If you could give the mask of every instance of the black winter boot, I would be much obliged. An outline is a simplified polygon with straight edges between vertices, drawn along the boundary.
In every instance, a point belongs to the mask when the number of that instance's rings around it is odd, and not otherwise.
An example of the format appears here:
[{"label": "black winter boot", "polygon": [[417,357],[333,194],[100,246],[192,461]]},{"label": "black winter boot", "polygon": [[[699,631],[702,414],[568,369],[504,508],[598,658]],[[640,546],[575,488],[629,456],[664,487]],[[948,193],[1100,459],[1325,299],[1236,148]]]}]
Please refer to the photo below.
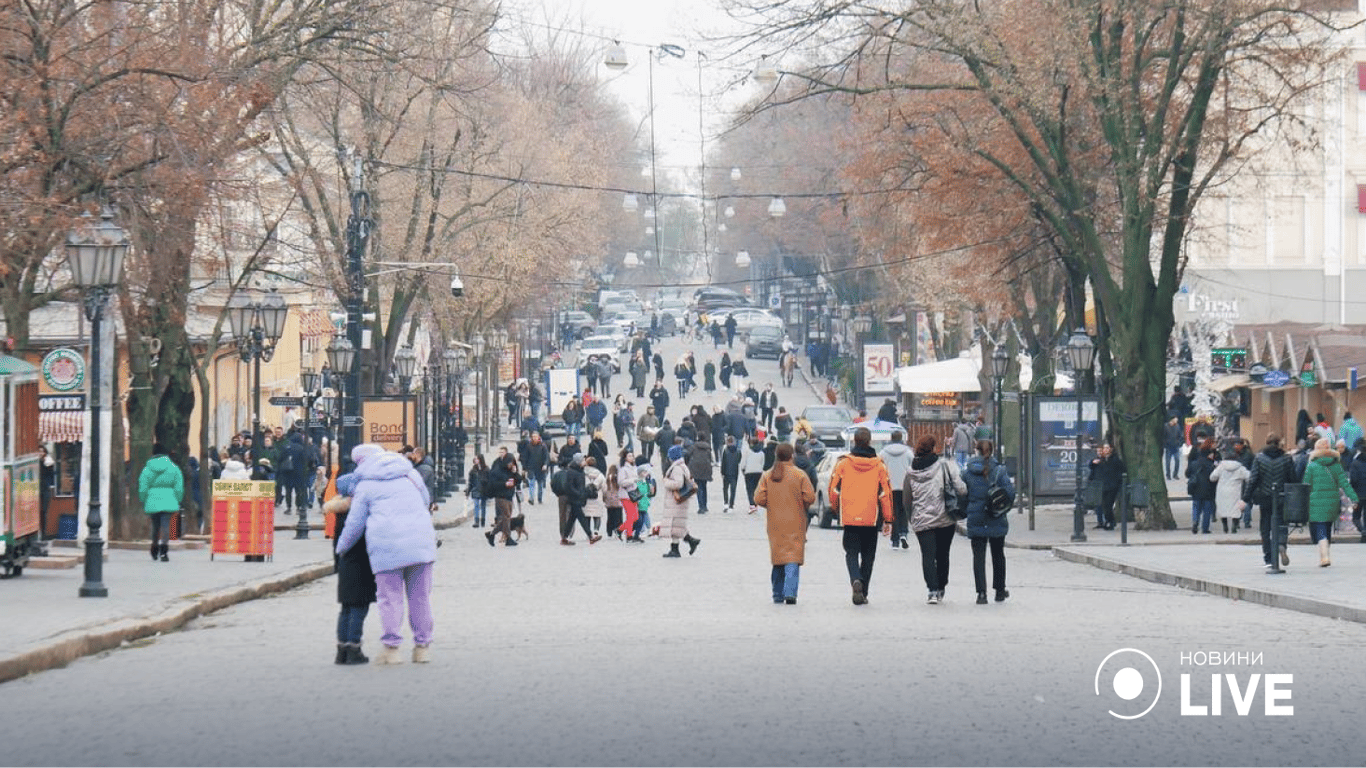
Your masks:
[{"label": "black winter boot", "polygon": [[695,538],[690,535],[686,535],[684,540],[689,546],[689,553],[690,557],[695,551],[700,543],[700,539]]},{"label": "black winter boot", "polygon": [[337,643],[337,650],[334,664],[341,665],[346,663],[349,644],[345,643]]},{"label": "black winter boot", "polygon": [[1225,534],[1229,533],[1229,520],[1226,518],[1221,518],[1222,527]]},{"label": "black winter boot", "polygon": [[150,546],[150,552],[152,560],[155,561],[158,559],[159,553],[159,545],[154,539]]},{"label": "black winter boot", "polygon": [[360,643],[346,644],[346,657],[344,663],[347,665],[358,665],[368,663],[369,659],[362,652]]},{"label": "black winter boot", "polygon": [[662,556],[665,558],[677,558],[681,557],[679,545],[678,543],[671,543],[669,551]]},{"label": "black winter boot", "polygon": [[160,546],[160,560],[163,562],[169,562],[168,551],[169,547],[169,543],[161,543]]}]

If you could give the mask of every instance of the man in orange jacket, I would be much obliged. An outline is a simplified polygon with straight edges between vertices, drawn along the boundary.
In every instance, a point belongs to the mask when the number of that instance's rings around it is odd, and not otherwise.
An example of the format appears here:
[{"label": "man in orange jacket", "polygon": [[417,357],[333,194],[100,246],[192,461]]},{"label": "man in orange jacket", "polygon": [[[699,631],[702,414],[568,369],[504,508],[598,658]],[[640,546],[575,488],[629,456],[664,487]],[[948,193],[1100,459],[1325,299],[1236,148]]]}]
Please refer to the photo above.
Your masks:
[{"label": "man in orange jacket", "polygon": [[852,587],[852,600],[855,605],[865,605],[876,551],[879,513],[882,519],[882,535],[890,535],[893,519],[892,494],[886,466],[871,447],[871,431],[860,426],[854,433],[852,450],[837,463],[829,483],[830,505],[839,512],[843,531],[843,545]]}]

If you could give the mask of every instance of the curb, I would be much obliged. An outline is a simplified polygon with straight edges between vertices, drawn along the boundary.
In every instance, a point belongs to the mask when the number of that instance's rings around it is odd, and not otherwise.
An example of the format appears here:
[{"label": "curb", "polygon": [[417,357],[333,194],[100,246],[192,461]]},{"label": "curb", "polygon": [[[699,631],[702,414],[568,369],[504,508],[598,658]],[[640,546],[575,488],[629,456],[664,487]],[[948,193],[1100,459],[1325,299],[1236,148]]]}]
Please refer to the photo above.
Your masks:
[{"label": "curb", "polygon": [[[187,603],[178,605],[151,616],[118,620],[112,628],[95,631],[74,630],[41,647],[0,659],[0,684],[34,673],[66,666],[76,659],[116,648],[128,642],[177,630],[193,619],[245,602],[290,590],[334,574],[334,564],[330,561],[301,565],[283,573],[235,586],[196,596]],[[459,527],[471,518],[467,513],[434,525],[439,530]]]},{"label": "curb", "polygon": [[207,594],[149,617],[121,620],[112,628],[91,632],[77,631],[44,646],[0,660],[0,684],[35,672],[62,667],[81,657],[116,648],[128,642],[177,629],[193,619],[247,601],[288,590],[331,574],[334,564],[327,562],[299,566],[285,573]]},{"label": "curb", "polygon": [[1242,601],[1329,618],[1366,623],[1366,609],[1354,608],[1313,599],[1281,594],[1265,590],[1245,587],[1157,570],[1152,568],[1124,563],[1107,558],[1060,547],[1053,547],[1054,555],[1061,559],[1119,573],[1155,583],[1174,586],[1237,601]]}]

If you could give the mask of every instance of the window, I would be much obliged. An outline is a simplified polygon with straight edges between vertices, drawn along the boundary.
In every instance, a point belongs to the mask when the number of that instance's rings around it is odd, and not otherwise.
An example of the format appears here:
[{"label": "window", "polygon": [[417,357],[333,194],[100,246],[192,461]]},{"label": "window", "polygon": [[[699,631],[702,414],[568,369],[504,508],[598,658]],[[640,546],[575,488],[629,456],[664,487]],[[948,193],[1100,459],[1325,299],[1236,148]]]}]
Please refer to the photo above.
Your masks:
[{"label": "window", "polygon": [[75,497],[79,487],[82,443],[76,442],[61,442],[54,444],[55,452],[53,457],[56,465],[56,486],[54,490],[54,497]]}]

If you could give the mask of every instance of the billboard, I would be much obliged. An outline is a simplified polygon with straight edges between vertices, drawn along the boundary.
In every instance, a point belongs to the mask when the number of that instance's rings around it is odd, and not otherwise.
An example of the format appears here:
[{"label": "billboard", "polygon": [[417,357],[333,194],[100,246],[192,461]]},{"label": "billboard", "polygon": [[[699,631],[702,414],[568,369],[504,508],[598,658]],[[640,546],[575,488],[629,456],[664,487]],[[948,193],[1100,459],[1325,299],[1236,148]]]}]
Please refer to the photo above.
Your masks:
[{"label": "billboard", "polygon": [[874,395],[893,394],[895,390],[894,378],[896,367],[895,347],[891,344],[864,344],[863,349],[864,394]]},{"label": "billboard", "polygon": [[399,451],[404,445],[413,444],[413,435],[417,424],[415,399],[396,396],[362,397],[362,440],[367,443],[375,443],[391,451]]},{"label": "billboard", "polygon": [[1078,461],[1084,468],[1094,456],[1101,440],[1100,401],[1096,396],[1083,396],[1080,410],[1081,420],[1078,424],[1078,403],[1075,397],[1036,397],[1031,399],[1033,424],[1033,488],[1035,497],[1059,496],[1070,497],[1075,493]]}]

